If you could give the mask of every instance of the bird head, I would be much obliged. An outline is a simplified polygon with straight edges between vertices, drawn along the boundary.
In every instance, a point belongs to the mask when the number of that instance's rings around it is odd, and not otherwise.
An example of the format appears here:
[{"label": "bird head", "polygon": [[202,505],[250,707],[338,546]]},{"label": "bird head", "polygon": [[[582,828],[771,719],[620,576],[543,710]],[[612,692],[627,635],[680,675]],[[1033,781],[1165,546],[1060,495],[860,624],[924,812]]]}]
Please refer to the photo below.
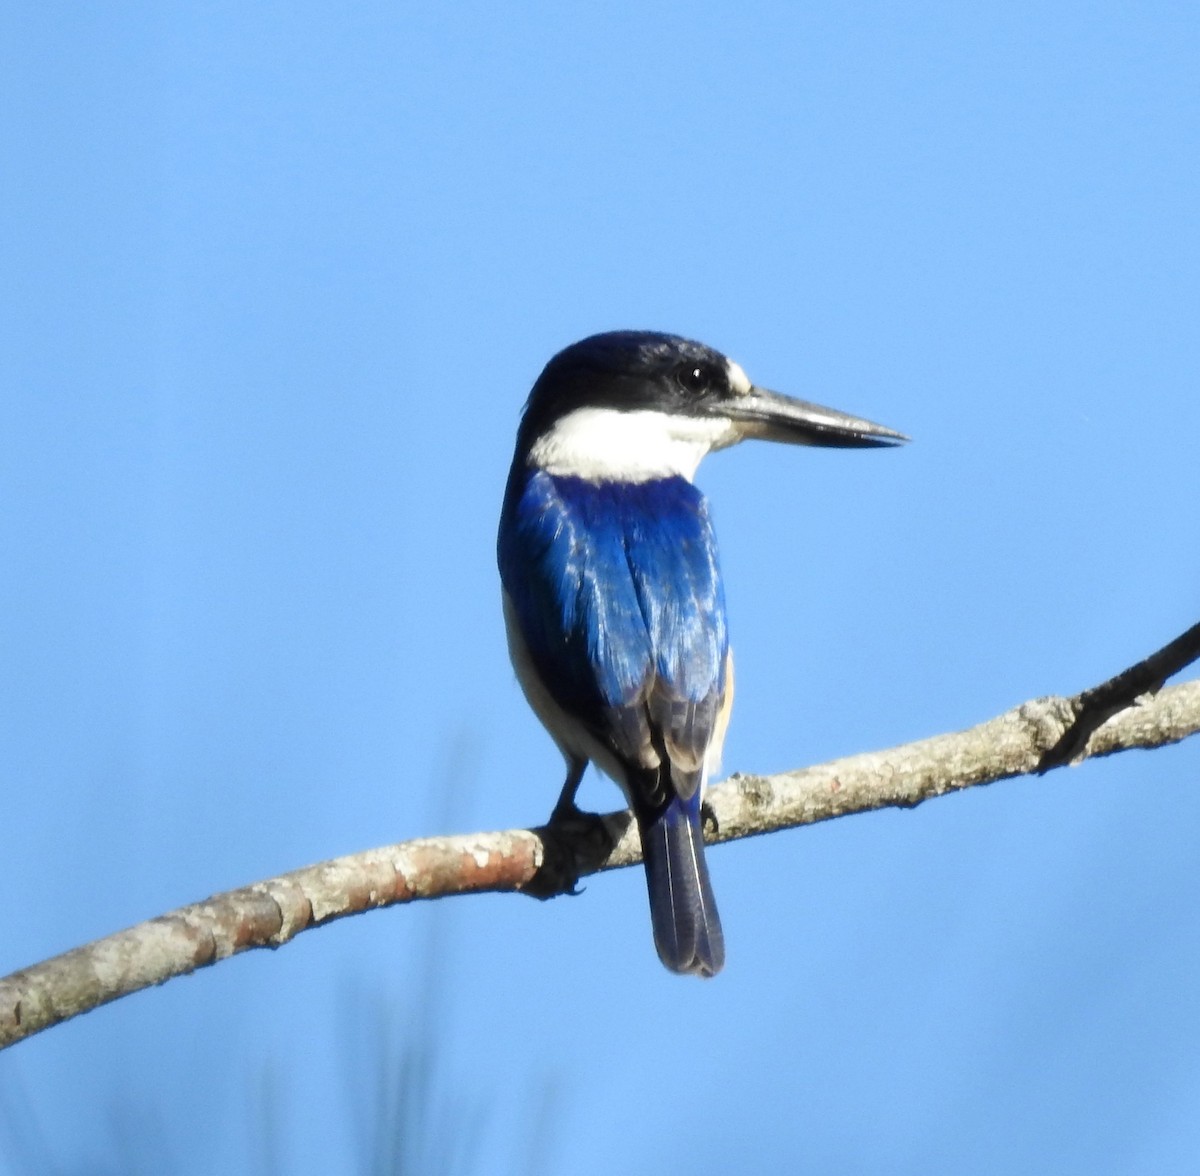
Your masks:
[{"label": "bird head", "polygon": [[645,481],[668,476],[692,478],[701,459],[709,452],[752,438],[815,446],[858,448],[896,445],[908,439],[902,434],[878,424],[753,385],[738,364],[703,344],[669,334],[637,331],[617,331],[594,335],[566,348],[551,359],[535,384],[526,405],[518,438],[518,458],[549,473],[594,480]]}]

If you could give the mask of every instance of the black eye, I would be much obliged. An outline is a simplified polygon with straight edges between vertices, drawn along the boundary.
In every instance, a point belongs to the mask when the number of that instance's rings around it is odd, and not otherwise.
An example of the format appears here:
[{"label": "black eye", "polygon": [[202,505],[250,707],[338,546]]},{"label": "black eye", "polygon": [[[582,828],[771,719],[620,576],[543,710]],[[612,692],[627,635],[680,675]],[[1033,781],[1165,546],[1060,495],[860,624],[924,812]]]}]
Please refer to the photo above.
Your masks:
[{"label": "black eye", "polygon": [[676,378],[681,387],[687,392],[698,395],[708,392],[718,383],[719,375],[710,365],[691,362],[680,365],[676,370]]}]

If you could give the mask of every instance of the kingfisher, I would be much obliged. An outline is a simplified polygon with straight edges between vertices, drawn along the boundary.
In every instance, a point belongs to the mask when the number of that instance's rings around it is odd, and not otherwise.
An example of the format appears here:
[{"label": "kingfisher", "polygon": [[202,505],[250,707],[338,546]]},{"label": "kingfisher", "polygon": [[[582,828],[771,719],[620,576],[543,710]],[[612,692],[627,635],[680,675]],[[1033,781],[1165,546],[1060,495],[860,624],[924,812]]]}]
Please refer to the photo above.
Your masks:
[{"label": "kingfisher", "polygon": [[707,500],[692,480],[706,454],[751,438],[818,446],[858,448],[898,445],[909,438],[886,427],[753,385],[739,365],[706,345],[671,334],[627,330],[595,334],[562,350],[544,367],[523,409],[501,513],[497,548],[509,652],[524,695],[566,760],[566,777],[550,823],[578,815],[575,796],[589,761],[621,787],[640,831],[655,945],[665,967],[678,973],[714,976],[724,964],[724,939],[704,854],[702,799],[709,776],[716,773],[735,689],[718,550]]}]

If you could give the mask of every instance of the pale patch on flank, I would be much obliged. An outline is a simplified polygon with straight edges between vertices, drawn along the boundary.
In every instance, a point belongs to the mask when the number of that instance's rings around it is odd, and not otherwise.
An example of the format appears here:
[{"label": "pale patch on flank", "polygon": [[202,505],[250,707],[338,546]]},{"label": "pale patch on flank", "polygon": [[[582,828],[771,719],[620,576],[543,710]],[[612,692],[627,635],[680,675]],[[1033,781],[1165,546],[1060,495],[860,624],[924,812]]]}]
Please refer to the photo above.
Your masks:
[{"label": "pale patch on flank", "polygon": [[732,648],[726,652],[724,692],[706,753],[704,769],[704,781],[720,771],[723,746],[729,723],[734,699],[735,685]]},{"label": "pale patch on flank", "polygon": [[579,720],[570,715],[555,701],[535,668],[508,593],[502,590],[503,611],[510,656],[518,681],[531,708],[569,763],[572,758],[589,760],[616,782],[631,803],[623,766],[615,754],[592,735]]},{"label": "pale patch on flank", "polygon": [[649,410],[627,411],[595,407],[577,409],[558,420],[530,447],[529,463],[554,475],[579,477],[587,480],[641,482],[669,476],[680,476],[692,481],[700,461],[709,451],[735,443],[741,435],[731,420],[723,417],[690,417]]},{"label": "pale patch on flank", "polygon": [[728,380],[733,393],[740,396],[747,395],[752,388],[752,384],[741,366],[733,360],[726,359]]}]

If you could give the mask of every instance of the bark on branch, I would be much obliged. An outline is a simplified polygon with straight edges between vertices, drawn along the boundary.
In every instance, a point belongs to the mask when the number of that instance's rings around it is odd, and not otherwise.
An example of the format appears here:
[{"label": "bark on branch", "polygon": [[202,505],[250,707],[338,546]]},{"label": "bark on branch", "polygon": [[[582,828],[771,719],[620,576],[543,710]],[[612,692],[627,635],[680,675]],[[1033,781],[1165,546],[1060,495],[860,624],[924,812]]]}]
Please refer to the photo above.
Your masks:
[{"label": "bark on branch", "polygon": [[[415,900],[486,891],[519,891],[545,898],[572,888],[579,877],[640,862],[640,845],[628,811],[540,828],[421,839],[335,859],[189,905],[0,979],[0,1049],[102,1004],[254,947],[278,947],[305,930],[364,910]],[[709,790],[709,841],[726,841],[884,807],[911,807],[933,797],[1010,777],[1042,772],[1072,760],[1175,743],[1200,730],[1200,679],[1145,695],[1200,655],[1199,624],[1155,654],[1099,686],[1070,698],[1054,696],[1033,700],[971,729],[769,777],[738,774]]]}]

